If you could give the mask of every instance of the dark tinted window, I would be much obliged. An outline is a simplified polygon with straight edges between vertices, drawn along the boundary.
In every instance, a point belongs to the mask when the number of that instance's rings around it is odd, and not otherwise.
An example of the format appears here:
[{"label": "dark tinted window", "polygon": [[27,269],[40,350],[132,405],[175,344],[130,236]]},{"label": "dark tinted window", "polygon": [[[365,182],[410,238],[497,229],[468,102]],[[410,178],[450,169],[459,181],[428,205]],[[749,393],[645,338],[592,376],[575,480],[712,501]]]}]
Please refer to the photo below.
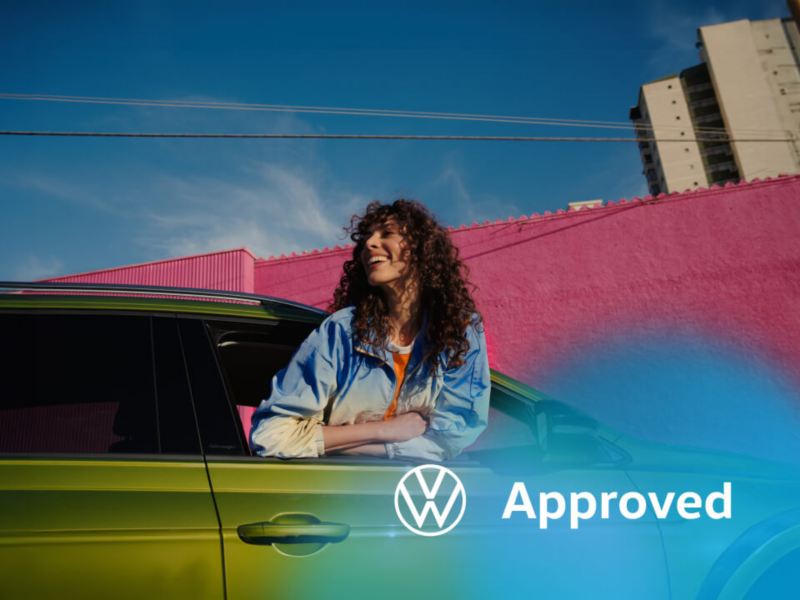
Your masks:
[{"label": "dark tinted window", "polygon": [[205,451],[210,454],[236,455],[247,454],[243,436],[238,429],[233,407],[229,401],[223,382],[221,373],[203,322],[196,319],[180,319],[179,325],[183,349],[190,379],[192,395]]},{"label": "dark tinted window", "polygon": [[162,453],[171,454],[197,454],[201,453],[197,427],[197,423],[193,408],[179,336],[177,319],[152,318],[154,355],[154,367],[157,390],[158,419],[157,424]]},{"label": "dark tinted window", "polygon": [[245,322],[227,321],[208,321],[207,325],[221,368],[231,400],[237,410],[236,414],[241,422],[240,430],[246,439],[249,435],[251,417],[256,406],[271,394],[271,378],[281,369],[286,366],[297,349],[314,328],[313,324],[284,321]]},{"label": "dark tinted window", "polygon": [[[0,452],[25,453],[122,453],[197,452],[196,430],[175,328],[174,320],[141,316],[85,315],[0,315],[0,358],[4,374],[0,388]],[[159,341],[159,351],[154,354],[153,331]],[[169,332],[171,322],[172,344]]]},{"label": "dark tinted window", "polygon": [[208,323],[213,343],[216,348],[230,391],[237,406],[256,406],[270,394],[271,379],[278,371],[287,365],[299,346],[314,329],[313,325],[301,323],[283,322],[248,323],[214,321]]}]

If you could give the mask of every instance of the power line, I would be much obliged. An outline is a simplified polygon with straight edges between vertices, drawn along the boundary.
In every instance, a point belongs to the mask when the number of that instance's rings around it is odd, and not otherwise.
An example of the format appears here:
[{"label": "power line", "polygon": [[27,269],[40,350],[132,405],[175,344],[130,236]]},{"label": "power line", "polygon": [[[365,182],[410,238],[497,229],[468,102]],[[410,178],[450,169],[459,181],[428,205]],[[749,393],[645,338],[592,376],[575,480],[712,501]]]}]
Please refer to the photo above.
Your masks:
[{"label": "power line", "polygon": [[[208,109],[219,110],[256,111],[323,114],[329,115],[466,121],[604,129],[638,130],[651,132],[657,129],[661,131],[686,131],[686,126],[667,126],[633,125],[627,122],[537,117],[528,117],[463,113],[331,107],[224,102],[213,101],[165,100],[80,96],[0,93],[0,99],[11,100],[55,102],[170,108]],[[730,133],[737,135],[787,135],[783,130],[739,129]],[[729,135],[725,128],[701,127],[694,127],[693,132]]]},{"label": "power line", "polygon": [[0,99],[32,100],[39,101],[160,107],[175,108],[188,108],[280,112],[309,113],[335,115],[395,117],[429,119],[458,120],[540,124],[570,124],[580,126],[595,124],[599,126],[610,126],[631,129],[631,124],[612,121],[598,121],[498,115],[486,115],[480,114],[379,109],[350,108],[292,105],[284,105],[204,101],[160,100],[79,96],[66,96],[23,94],[0,93]]},{"label": "power line", "polygon": [[732,139],[716,137],[702,138],[682,138],[668,139],[613,137],[591,137],[587,136],[573,137],[545,136],[481,136],[459,135],[405,135],[383,134],[325,134],[317,133],[305,134],[283,133],[173,133],[151,132],[108,132],[0,130],[0,135],[5,136],[69,137],[98,138],[156,138],[179,139],[327,139],[350,140],[417,140],[440,141],[491,141],[514,142],[609,142],[620,143],[659,142],[675,143],[721,141],[741,143],[748,142],[788,142],[793,140],[773,138]]}]

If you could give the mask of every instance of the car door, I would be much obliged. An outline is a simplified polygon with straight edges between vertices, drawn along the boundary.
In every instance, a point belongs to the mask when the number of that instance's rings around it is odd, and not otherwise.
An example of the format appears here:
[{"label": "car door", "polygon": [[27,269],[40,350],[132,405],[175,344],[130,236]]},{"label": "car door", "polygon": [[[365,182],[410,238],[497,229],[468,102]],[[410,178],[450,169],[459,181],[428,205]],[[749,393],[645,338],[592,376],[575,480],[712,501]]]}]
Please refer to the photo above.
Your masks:
[{"label": "car door", "polygon": [[107,314],[59,310],[0,313],[4,375],[0,397],[0,598],[221,598],[224,594],[218,523],[200,447],[175,317],[131,314]]},{"label": "car door", "polygon": [[[420,536],[404,526],[397,515],[396,492],[400,481],[416,464],[375,458],[334,456],[310,460],[282,460],[249,456],[243,441],[244,430],[233,407],[240,400],[252,405],[257,379],[265,390],[276,363],[287,359],[278,337],[285,335],[289,347],[303,337],[289,327],[245,325],[237,322],[181,322],[184,339],[192,338],[191,348],[200,348],[204,327],[210,334],[207,359],[194,358],[193,389],[207,390],[197,411],[210,413],[200,417],[209,473],[222,524],[227,596],[232,600],[256,597],[455,597],[478,598],[502,594],[514,597],[563,594],[661,598],[669,594],[658,529],[651,518],[632,523],[613,518],[587,523],[573,531],[564,519],[543,530],[525,518],[501,519],[514,481],[526,481],[532,491],[620,491],[635,489],[619,464],[625,456],[614,456],[613,445],[596,437],[592,430],[561,422],[560,428],[537,416],[514,392],[495,386],[489,428],[474,447],[446,466],[462,480],[467,499],[462,522],[442,536]],[[422,507],[424,491],[419,485],[409,493]],[[547,452],[538,442],[546,429],[551,433]],[[231,396],[228,409],[214,408],[226,395]],[[222,377],[219,383],[208,380],[215,371]],[[250,371],[263,365],[262,373],[254,377]],[[277,362],[268,358],[273,351],[282,357]],[[227,434],[219,425],[228,420]]]}]

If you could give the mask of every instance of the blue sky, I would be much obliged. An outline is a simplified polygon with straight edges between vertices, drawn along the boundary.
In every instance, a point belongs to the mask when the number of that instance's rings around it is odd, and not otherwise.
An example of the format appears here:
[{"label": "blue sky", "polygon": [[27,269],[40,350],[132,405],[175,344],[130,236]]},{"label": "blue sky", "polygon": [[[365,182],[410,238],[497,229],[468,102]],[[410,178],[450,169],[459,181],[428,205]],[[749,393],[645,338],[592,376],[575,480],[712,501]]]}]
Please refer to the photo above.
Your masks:
[{"label": "blue sky", "polygon": [[[698,63],[694,32],[699,25],[745,18],[775,18],[789,14],[781,0],[613,2],[53,2],[4,0],[0,28],[0,92],[473,113],[625,122],[642,83]],[[570,201],[597,198],[612,200],[646,193],[635,144],[518,144],[489,142],[359,141],[271,141],[76,139],[0,137],[0,279],[33,279],[242,246],[264,256],[343,243],[341,226],[370,200],[415,197],[429,205],[445,224],[454,225],[563,208]],[[617,131],[502,124],[285,113],[50,103],[0,99],[0,129],[207,132],[375,133],[493,135],[616,135]]]}]

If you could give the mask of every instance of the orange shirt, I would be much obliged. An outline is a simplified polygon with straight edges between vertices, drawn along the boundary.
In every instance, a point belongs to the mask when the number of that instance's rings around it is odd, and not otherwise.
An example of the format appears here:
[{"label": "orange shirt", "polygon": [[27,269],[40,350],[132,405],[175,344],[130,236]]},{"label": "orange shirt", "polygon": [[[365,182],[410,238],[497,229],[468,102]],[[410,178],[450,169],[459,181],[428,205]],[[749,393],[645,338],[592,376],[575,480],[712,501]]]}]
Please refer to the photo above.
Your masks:
[{"label": "orange shirt", "polygon": [[383,419],[387,420],[394,417],[397,406],[398,397],[404,380],[406,369],[408,365],[411,354],[410,352],[403,354],[396,352],[392,352],[393,358],[393,366],[397,381],[393,399],[390,405],[385,412]]}]

